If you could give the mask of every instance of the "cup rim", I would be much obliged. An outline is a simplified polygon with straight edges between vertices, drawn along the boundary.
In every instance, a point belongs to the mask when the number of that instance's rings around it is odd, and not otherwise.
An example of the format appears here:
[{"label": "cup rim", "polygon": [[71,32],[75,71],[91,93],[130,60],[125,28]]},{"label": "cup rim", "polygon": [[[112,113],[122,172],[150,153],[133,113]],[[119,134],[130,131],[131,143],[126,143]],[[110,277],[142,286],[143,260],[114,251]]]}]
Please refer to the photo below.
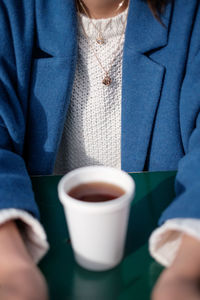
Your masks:
[{"label": "cup rim", "polygon": [[[126,172],[122,170],[116,169],[111,167],[99,166],[86,166],[88,167],[84,167],[73,170],[63,176],[59,182],[58,187],[58,192],[60,201],[66,209],[68,205],[73,206],[77,208],[91,210],[95,211],[97,210],[98,212],[107,210],[108,211],[116,209],[120,209],[122,207],[131,203],[135,194],[135,182],[133,178]],[[76,175],[76,174],[81,172],[82,173],[90,171],[95,171],[95,168],[97,171],[104,170],[108,170],[112,171],[116,173],[118,172],[120,176],[125,176],[129,182],[130,187],[129,191],[125,191],[125,194],[115,199],[102,202],[93,202],[81,201],[72,197],[67,194],[64,188],[65,186],[66,180],[71,178]],[[106,182],[106,180],[98,180],[98,182]],[[92,181],[88,179],[88,182],[96,182],[96,180]],[[118,184],[116,183],[112,183],[116,185]]]}]

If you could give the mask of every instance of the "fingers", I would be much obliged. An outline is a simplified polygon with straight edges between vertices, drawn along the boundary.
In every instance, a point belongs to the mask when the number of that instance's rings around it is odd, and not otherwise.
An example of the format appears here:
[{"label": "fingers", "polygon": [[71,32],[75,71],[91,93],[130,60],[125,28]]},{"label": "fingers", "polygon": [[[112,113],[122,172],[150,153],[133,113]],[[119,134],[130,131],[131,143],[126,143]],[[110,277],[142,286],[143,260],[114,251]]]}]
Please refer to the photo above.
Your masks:
[{"label": "fingers", "polygon": [[38,269],[34,265],[27,268],[23,268],[13,269],[12,272],[1,274],[0,285],[0,300],[34,300],[36,299],[41,300],[48,300],[48,293],[46,283],[43,276]]},{"label": "fingers", "polygon": [[153,291],[151,300],[179,300],[177,299],[184,300],[199,300],[200,298],[200,290],[198,284],[198,280],[192,280],[182,276],[173,274],[173,270],[168,270],[164,271],[157,283]]}]

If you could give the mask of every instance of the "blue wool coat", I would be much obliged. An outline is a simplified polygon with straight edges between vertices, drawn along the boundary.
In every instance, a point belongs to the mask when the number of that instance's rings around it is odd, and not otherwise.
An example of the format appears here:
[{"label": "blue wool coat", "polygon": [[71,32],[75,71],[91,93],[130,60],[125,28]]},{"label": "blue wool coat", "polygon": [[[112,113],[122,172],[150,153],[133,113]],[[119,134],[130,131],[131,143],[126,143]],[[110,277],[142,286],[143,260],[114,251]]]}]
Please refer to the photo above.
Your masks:
[{"label": "blue wool coat", "polygon": [[[164,27],[154,18],[144,0],[130,0],[130,4],[125,39],[123,61],[121,150],[122,169],[126,171],[159,170],[178,170],[176,181],[176,191],[177,197],[161,218],[160,223],[175,217],[200,218],[200,43],[200,4],[198,0],[177,0],[169,2],[162,18]],[[77,55],[77,42],[76,38],[77,24],[75,5],[73,0],[0,0],[0,165],[0,208],[22,208],[38,218],[38,213],[31,186],[29,174],[48,174],[52,172],[59,143],[70,100]]]}]

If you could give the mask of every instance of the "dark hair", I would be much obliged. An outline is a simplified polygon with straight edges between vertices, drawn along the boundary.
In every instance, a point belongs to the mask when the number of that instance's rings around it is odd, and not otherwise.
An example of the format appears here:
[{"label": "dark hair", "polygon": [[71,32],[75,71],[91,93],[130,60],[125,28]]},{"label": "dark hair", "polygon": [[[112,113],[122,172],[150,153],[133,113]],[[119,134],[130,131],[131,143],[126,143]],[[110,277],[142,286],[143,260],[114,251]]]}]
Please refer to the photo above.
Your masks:
[{"label": "dark hair", "polygon": [[168,1],[169,0],[147,0],[148,5],[154,16],[157,20],[161,22],[160,15],[161,17],[161,15],[164,11],[166,5]]}]

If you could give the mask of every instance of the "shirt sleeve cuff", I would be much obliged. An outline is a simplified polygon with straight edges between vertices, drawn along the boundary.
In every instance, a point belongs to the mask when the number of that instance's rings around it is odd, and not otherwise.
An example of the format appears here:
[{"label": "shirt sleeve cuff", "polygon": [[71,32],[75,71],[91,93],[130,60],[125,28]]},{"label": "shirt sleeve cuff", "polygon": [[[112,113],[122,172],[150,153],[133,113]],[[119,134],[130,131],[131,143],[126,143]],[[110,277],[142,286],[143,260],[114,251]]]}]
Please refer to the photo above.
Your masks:
[{"label": "shirt sleeve cuff", "polygon": [[171,219],[165,222],[162,226],[155,230],[153,232],[150,237],[149,244],[149,249],[151,256],[161,264],[167,267],[171,265],[173,262],[180,246],[183,234],[187,234],[199,240],[200,240],[200,219],[187,219],[178,218],[176,219]]},{"label": "shirt sleeve cuff", "polygon": [[36,219],[30,214],[22,210],[14,209],[2,209],[4,210],[0,210],[0,225],[8,221],[13,220],[19,220],[21,221],[19,226],[20,232],[29,253],[35,263],[38,263],[44,255],[45,255],[49,248],[49,246],[45,232],[42,226],[37,219]]}]

